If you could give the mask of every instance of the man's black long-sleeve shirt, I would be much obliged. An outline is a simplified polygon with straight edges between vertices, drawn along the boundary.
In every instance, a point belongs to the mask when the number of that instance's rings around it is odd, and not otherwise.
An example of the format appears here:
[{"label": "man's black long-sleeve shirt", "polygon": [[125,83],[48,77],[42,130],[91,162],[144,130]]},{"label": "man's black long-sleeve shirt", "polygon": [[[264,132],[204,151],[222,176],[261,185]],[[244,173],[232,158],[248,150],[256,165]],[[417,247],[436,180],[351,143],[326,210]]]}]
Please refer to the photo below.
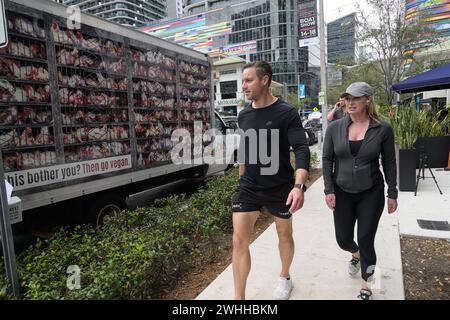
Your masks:
[{"label": "man's black long-sleeve shirt", "polygon": [[[239,113],[238,118],[239,127],[242,131],[239,152],[239,162],[245,164],[245,171],[243,175],[240,179],[240,184],[256,189],[264,189],[279,186],[287,183],[291,183],[294,179],[294,172],[290,160],[290,148],[291,146],[295,154],[296,162],[296,169],[302,168],[309,171],[310,153],[309,148],[304,128],[302,126],[300,118],[296,110],[286,102],[279,99],[269,106],[262,108],[253,108],[251,104]],[[278,163],[274,160],[275,155],[279,157]],[[272,147],[272,140],[274,144]]]}]

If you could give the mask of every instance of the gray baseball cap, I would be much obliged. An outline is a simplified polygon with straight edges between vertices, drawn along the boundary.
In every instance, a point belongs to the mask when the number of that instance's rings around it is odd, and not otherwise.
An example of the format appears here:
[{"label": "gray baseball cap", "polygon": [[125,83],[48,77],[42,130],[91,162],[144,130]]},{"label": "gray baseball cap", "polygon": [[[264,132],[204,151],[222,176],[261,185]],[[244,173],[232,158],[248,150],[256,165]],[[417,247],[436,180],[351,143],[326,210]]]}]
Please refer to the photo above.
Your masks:
[{"label": "gray baseball cap", "polygon": [[347,87],[346,92],[342,95],[350,95],[354,97],[371,96],[373,96],[374,92],[372,87],[368,84],[365,82],[354,82]]}]

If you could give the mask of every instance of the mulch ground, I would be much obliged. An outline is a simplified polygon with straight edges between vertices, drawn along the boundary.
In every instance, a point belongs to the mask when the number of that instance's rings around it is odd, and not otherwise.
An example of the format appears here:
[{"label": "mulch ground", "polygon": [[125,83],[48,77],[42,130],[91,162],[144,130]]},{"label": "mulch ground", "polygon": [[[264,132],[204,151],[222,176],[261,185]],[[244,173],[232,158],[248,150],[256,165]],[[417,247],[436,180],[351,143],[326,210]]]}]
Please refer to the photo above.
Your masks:
[{"label": "mulch ground", "polygon": [[445,240],[401,236],[401,245],[405,292],[405,300],[450,300],[450,242]]}]

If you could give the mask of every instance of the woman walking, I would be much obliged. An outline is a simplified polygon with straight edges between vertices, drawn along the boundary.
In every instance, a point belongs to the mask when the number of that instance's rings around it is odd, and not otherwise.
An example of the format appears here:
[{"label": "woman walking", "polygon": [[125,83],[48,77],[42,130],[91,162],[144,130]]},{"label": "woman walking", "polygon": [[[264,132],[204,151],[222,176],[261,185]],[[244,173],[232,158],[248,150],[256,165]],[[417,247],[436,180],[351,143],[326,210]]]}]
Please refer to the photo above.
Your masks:
[{"label": "woman walking", "polygon": [[[381,161],[387,186],[387,197],[388,213],[394,213],[397,208],[397,202],[396,161],[394,147],[394,135],[390,125],[380,120],[376,112],[373,97],[373,90],[371,86],[364,82],[351,83],[344,95],[346,102],[346,116],[331,123],[326,131],[323,150],[323,173],[325,188],[325,199],[328,206],[333,212],[336,239],[340,248],[351,253],[351,258],[348,268],[349,275],[356,275],[361,268],[362,286],[358,298],[369,301],[372,297],[372,292],[369,285],[370,279],[374,272],[376,263],[376,254],[374,246],[375,237],[379,221],[385,205],[384,194],[384,180],[381,172],[379,159],[381,154]],[[357,241],[354,240],[354,228],[357,220]]]}]

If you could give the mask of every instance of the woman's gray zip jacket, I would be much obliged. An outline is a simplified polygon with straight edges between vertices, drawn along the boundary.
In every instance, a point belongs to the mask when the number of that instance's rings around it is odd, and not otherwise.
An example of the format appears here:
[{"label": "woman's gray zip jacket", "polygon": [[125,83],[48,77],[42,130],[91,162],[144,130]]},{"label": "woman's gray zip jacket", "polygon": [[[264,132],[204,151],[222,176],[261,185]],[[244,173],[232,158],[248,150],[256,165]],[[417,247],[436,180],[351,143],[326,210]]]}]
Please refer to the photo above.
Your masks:
[{"label": "woman's gray zip jacket", "polygon": [[343,190],[349,193],[359,193],[369,189],[377,183],[382,183],[383,177],[379,168],[380,166],[379,159],[381,154],[382,165],[386,182],[388,186],[387,196],[392,199],[396,199],[398,194],[397,187],[396,159],[395,152],[393,131],[389,124],[382,121],[371,121],[358,154],[354,157],[351,153],[348,136],[348,130],[352,121],[349,115],[331,123],[330,123],[325,135],[323,150],[323,175],[325,187],[325,194],[329,194],[334,193],[334,185],[336,184]]}]

